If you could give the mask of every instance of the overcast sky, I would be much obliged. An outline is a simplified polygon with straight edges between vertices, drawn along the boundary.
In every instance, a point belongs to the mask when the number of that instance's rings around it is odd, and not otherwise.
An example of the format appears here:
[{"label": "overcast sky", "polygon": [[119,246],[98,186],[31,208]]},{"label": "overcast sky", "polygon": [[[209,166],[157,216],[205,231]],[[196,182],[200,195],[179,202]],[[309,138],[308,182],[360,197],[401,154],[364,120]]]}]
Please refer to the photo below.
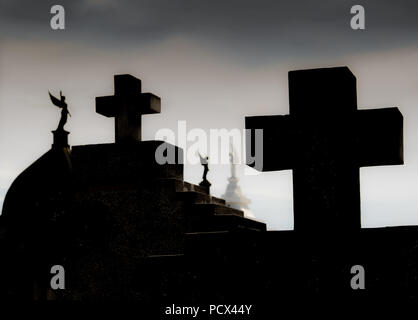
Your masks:
[{"label": "overcast sky", "polygon": [[[159,128],[170,128],[177,131],[177,120],[185,120],[190,128],[243,128],[245,115],[288,114],[287,71],[298,69],[347,65],[357,77],[359,108],[399,107],[405,118],[405,166],[367,168],[361,170],[362,206],[362,226],[369,227],[392,225],[418,224],[418,108],[418,1],[268,1],[168,0],[130,1],[97,0],[59,1],[66,8],[66,30],[53,32],[50,27],[50,7],[57,2],[0,0],[0,205],[10,184],[19,173],[50,148],[52,137],[50,131],[56,128],[60,113],[50,102],[46,92],[64,90],[72,115],[66,128],[71,132],[70,145],[113,142],[113,121],[95,114],[94,97],[113,93],[113,74],[130,73],[142,79],[144,89],[162,97],[162,114],[143,117],[143,134],[145,139],[153,139]],[[245,176],[241,165],[238,169],[242,190],[252,201],[251,208],[256,218],[267,222],[269,229],[293,229],[291,171],[265,173],[255,176]],[[229,166],[211,166],[209,177],[213,185],[213,193],[219,196],[224,192],[229,174]],[[350,28],[350,7],[362,3],[366,12],[366,30],[355,31]],[[198,184],[202,170],[200,166],[185,165],[185,179]]]}]

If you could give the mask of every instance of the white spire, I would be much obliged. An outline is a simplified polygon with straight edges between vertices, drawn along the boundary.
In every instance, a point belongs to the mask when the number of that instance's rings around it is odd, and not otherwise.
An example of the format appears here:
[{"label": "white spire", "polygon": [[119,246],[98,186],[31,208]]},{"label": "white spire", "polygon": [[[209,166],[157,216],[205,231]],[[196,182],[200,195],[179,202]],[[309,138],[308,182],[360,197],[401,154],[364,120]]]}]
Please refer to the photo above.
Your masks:
[{"label": "white spire", "polygon": [[231,177],[228,178],[228,184],[225,193],[222,197],[226,200],[227,205],[233,208],[244,211],[244,215],[247,217],[254,218],[253,214],[249,208],[250,200],[243,195],[240,187],[238,183],[239,179],[236,176],[236,164],[234,161],[234,149],[231,143],[230,161],[231,165]]}]

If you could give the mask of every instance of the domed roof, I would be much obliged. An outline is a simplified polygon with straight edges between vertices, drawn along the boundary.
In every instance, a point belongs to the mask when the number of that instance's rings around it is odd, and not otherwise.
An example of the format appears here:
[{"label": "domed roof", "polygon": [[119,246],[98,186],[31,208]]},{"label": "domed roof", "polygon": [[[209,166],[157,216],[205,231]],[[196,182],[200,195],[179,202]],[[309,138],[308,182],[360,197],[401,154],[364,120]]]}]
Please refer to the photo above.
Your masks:
[{"label": "domed roof", "polygon": [[42,210],[42,199],[45,199],[46,195],[52,192],[59,192],[68,186],[69,176],[71,169],[71,161],[69,148],[52,148],[21,173],[14,181],[8,191],[5,198],[2,211],[2,216],[7,220],[13,219],[29,218]]}]

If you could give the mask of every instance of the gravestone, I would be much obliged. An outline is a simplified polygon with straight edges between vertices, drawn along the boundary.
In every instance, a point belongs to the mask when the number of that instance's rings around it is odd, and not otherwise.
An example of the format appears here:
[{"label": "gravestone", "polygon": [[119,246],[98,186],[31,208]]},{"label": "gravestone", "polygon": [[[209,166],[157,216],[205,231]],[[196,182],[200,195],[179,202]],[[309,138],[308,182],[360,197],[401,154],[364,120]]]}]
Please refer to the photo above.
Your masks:
[{"label": "gravestone", "polygon": [[141,80],[128,74],[122,75],[115,75],[114,80],[115,92],[114,96],[96,97],[96,112],[107,117],[115,117],[115,143],[127,143],[141,141],[141,116],[144,114],[160,113],[161,107],[161,103],[160,98],[150,93],[141,93]]},{"label": "gravestone", "polygon": [[294,230],[314,231],[322,230],[355,231],[361,228],[359,168],[367,166],[390,165],[403,164],[403,116],[397,108],[392,108],[369,110],[357,110],[356,78],[347,67],[330,68],[294,71],[289,72],[289,99],[290,115],[246,117],[246,128],[250,130],[252,147],[247,149],[247,164],[254,167],[254,163],[249,163],[255,146],[255,129],[263,129],[263,154],[255,154],[255,158],[263,159],[262,171],[293,170]]}]

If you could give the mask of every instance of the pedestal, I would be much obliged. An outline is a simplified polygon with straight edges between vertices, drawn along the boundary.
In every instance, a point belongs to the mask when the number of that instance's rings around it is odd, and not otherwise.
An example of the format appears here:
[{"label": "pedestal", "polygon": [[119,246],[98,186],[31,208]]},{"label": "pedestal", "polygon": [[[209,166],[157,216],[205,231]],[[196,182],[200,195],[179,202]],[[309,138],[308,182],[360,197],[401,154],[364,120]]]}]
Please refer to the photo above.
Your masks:
[{"label": "pedestal", "polygon": [[210,194],[210,188],[211,184],[208,180],[204,180],[200,182],[199,185],[200,186],[204,188],[206,190],[207,194]]},{"label": "pedestal", "polygon": [[56,131],[52,131],[53,135],[53,143],[52,147],[55,148],[67,148],[69,147],[68,142],[68,136],[70,132],[64,131],[66,130],[54,130]]}]

